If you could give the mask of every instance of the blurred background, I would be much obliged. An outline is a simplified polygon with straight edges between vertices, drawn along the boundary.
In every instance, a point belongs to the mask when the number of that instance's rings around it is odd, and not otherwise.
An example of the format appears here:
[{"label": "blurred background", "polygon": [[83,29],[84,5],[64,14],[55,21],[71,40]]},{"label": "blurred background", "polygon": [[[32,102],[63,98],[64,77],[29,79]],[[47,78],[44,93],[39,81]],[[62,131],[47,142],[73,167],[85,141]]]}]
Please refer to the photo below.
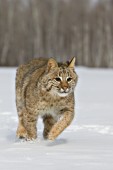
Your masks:
[{"label": "blurred background", "polygon": [[0,66],[17,66],[22,63],[24,63],[33,58],[42,57],[52,57],[57,58],[58,61],[63,61],[68,60],[74,56],[76,56],[77,60],[77,65],[92,67],[106,67],[113,68],[113,0],[0,0]]}]

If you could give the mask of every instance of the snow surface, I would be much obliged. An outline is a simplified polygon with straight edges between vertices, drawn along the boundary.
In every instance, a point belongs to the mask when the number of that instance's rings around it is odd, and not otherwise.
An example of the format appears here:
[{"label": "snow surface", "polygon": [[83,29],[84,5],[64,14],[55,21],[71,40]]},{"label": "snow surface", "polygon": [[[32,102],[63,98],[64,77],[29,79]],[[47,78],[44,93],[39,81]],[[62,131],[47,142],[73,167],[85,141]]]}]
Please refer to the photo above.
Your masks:
[{"label": "snow surface", "polygon": [[79,76],[78,84],[76,90],[76,116],[72,124],[54,141],[44,141],[42,135],[43,125],[40,119],[38,124],[39,130],[39,138],[35,141],[29,142],[18,140],[15,135],[16,130],[18,121],[17,116],[15,104],[15,68],[0,68],[0,170],[64,170],[113,170],[113,69],[92,69],[80,67],[76,69]]}]

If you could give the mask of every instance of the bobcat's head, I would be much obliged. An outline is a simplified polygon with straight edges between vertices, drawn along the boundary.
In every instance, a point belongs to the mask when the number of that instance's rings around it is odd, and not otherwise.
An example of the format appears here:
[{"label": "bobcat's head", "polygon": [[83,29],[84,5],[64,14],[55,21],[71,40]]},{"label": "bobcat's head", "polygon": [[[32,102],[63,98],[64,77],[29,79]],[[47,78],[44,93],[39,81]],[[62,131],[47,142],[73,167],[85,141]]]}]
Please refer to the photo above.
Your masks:
[{"label": "bobcat's head", "polygon": [[74,66],[75,66],[75,58],[72,59],[71,62],[63,64],[62,63],[58,63],[52,58],[51,58],[48,60],[46,73],[44,77],[44,81],[46,82],[45,88],[46,86],[47,91],[53,94],[53,95],[57,95],[63,97],[67,96],[70,93],[74,91],[74,88],[76,85],[78,78],[77,74],[76,74]]}]

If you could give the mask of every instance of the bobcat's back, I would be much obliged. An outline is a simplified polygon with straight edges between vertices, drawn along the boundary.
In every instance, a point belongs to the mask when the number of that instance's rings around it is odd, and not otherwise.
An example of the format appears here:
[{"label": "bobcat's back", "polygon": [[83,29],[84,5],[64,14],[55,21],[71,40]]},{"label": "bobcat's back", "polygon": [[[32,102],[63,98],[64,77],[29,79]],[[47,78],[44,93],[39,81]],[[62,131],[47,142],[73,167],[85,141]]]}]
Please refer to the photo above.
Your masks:
[{"label": "bobcat's back", "polygon": [[34,59],[27,64],[21,65],[18,67],[16,77],[16,85],[17,87],[20,86],[22,87],[23,84],[27,76],[28,78],[36,69],[40,69],[42,67],[46,65],[48,60],[43,58],[38,58],[40,59]]},{"label": "bobcat's back", "polygon": [[17,96],[18,100],[16,100],[17,105],[17,109],[22,108],[25,102],[24,103],[25,97],[25,90],[28,84],[29,84],[30,78],[30,77],[35,70],[39,70],[39,74],[38,76],[37,74],[37,79],[39,75],[40,76],[40,68],[43,68],[43,72],[46,70],[44,69],[47,64],[48,59],[42,58],[37,58],[39,59],[34,59],[28,63],[23,65],[20,65],[17,70],[16,77],[16,98]]}]

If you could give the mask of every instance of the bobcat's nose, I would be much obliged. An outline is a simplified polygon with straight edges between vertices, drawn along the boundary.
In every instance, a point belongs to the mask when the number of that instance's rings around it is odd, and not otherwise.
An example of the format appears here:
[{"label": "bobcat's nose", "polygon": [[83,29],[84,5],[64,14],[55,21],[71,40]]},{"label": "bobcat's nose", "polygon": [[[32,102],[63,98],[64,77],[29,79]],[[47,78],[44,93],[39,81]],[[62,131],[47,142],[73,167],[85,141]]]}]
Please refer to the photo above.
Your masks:
[{"label": "bobcat's nose", "polygon": [[69,88],[67,83],[66,82],[62,82],[61,87],[61,92],[65,92],[65,93],[69,92]]},{"label": "bobcat's nose", "polygon": [[62,82],[61,87],[61,92],[63,92],[67,93],[69,91],[68,84],[66,82]]},{"label": "bobcat's nose", "polygon": [[67,93],[69,92],[69,88],[68,87],[64,88],[65,87],[61,88],[61,92],[64,93],[62,92]]},{"label": "bobcat's nose", "polygon": [[69,88],[65,88],[65,89],[62,88],[60,89],[61,93],[68,93],[69,92]]}]

